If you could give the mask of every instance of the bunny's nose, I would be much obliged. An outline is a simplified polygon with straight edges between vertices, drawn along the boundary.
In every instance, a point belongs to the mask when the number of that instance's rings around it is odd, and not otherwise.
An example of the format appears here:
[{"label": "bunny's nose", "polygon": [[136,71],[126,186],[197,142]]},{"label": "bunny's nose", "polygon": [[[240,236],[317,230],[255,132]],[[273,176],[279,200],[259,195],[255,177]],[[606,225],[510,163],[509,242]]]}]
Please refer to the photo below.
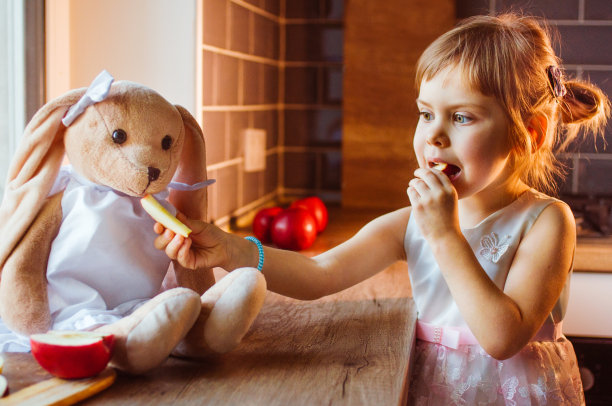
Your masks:
[{"label": "bunny's nose", "polygon": [[158,179],[160,175],[161,172],[160,169],[153,167],[148,167],[148,175],[149,181],[154,181]]}]

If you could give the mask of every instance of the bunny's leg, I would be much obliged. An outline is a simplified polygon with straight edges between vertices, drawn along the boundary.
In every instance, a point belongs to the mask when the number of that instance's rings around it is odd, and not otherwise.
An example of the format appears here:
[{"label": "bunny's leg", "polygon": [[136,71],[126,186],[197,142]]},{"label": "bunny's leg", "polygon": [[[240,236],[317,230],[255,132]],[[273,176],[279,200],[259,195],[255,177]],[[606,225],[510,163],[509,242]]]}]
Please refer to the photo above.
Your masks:
[{"label": "bunny's leg", "polygon": [[49,310],[46,274],[47,264],[52,242],[57,235],[62,219],[61,199],[64,193],[58,193],[47,200],[36,218],[24,236],[3,266],[0,276],[0,317],[11,330],[24,335],[46,332],[50,327],[52,322]]},{"label": "bunny's leg", "polygon": [[142,373],[155,367],[162,363],[181,339],[186,335],[198,317],[201,307],[199,295],[190,289],[184,288],[174,288],[158,295],[147,302],[130,315],[112,324],[100,327],[96,331],[106,334],[113,334],[115,338],[115,346],[111,365],[117,368],[130,373]]},{"label": "bunny's leg", "polygon": [[240,268],[228,274],[201,296],[201,311],[198,319],[191,330],[175,349],[172,355],[188,357],[201,357],[216,353],[224,353],[233,349],[238,345],[253,323],[263,304],[266,292],[266,282],[262,274],[256,268]]}]

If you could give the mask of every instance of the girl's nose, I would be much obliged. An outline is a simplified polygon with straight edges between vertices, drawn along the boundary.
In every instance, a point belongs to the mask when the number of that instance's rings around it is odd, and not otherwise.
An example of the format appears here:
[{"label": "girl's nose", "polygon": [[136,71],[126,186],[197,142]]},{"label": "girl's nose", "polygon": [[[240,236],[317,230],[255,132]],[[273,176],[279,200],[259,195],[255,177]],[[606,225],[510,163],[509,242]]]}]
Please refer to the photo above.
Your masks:
[{"label": "girl's nose", "polygon": [[442,128],[436,127],[437,128],[432,128],[432,130],[429,134],[427,138],[427,142],[428,144],[439,148],[443,148],[448,146],[450,142],[448,137]]}]

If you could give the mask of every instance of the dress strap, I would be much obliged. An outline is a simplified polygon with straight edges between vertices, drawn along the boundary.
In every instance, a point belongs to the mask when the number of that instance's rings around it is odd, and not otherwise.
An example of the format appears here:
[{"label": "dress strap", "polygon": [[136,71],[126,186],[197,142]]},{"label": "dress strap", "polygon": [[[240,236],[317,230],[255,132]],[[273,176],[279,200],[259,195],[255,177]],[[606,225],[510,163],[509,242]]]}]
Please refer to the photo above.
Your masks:
[{"label": "dress strap", "polygon": [[[439,326],[421,321],[417,319],[416,328],[416,337],[421,340],[442,345],[451,348],[456,349],[461,345],[470,345],[479,344],[472,332],[466,327],[461,327]],[[555,341],[562,336],[562,322],[556,323],[545,323],[534,337],[529,341]]]},{"label": "dress strap", "polygon": [[563,336],[562,329],[562,321],[556,323],[548,322],[545,323],[536,334],[530,341],[556,341]]}]

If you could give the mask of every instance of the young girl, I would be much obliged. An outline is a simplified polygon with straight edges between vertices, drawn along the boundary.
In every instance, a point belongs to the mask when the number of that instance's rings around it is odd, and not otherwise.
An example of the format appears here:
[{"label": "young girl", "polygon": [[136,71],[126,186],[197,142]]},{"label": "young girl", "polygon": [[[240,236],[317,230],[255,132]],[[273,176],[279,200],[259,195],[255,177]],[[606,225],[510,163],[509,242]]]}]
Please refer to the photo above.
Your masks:
[{"label": "young girl", "polygon": [[386,214],[370,222],[348,241],[314,258],[252,243],[208,224],[184,219],[194,231],[187,240],[156,224],[156,246],[187,267],[218,266],[230,270],[243,266],[255,266],[263,256],[263,271],[270,290],[298,299],[313,299],[345,289],[377,273],[398,260],[407,261],[415,301],[418,310],[417,339],[410,393],[412,404],[443,405],[448,404],[579,405],[585,402],[573,347],[560,331],[567,303],[569,277],[572,270],[576,234],[573,216],[566,203],[545,195],[561,171],[553,154],[576,138],[579,129],[601,130],[609,113],[608,100],[599,89],[582,81],[564,79],[546,31],[535,18],[508,14],[497,17],[481,16],[469,19],[431,43],[418,62],[417,72],[419,120],[414,137],[414,148],[419,165],[407,191],[411,206]]}]

